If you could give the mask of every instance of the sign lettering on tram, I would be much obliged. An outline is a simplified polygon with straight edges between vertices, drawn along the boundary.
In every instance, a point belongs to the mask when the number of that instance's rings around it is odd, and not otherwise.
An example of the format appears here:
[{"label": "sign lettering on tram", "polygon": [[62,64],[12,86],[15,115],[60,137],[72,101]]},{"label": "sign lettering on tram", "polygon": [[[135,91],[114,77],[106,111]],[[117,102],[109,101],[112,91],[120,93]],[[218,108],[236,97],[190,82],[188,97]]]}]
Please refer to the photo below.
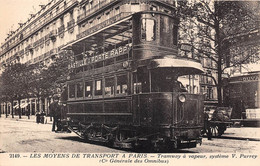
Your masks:
[{"label": "sign lettering on tram", "polygon": [[251,75],[247,76],[243,76],[231,78],[231,82],[239,82],[237,81],[242,82],[257,81],[259,80],[259,75]]},{"label": "sign lettering on tram", "polygon": [[90,57],[87,57],[82,60],[78,61],[75,62],[69,65],[69,69],[74,68],[82,67],[83,66],[93,63],[101,61],[107,59],[115,57],[122,55],[126,53],[131,49],[132,45],[133,44],[127,44],[127,45],[117,48],[110,50],[112,51],[105,52],[101,54]]}]

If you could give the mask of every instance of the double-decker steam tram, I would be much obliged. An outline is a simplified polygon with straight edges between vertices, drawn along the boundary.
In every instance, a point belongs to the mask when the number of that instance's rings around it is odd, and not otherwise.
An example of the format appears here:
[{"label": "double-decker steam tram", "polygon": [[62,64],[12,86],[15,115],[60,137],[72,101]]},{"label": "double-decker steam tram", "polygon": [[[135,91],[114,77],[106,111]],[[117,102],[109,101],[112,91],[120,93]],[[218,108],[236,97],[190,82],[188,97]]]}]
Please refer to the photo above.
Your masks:
[{"label": "double-decker steam tram", "polygon": [[[116,15],[98,24],[95,27],[87,28],[79,33],[76,40],[64,48],[71,48],[75,58],[69,67],[74,71],[67,82],[68,89],[67,114],[67,121],[68,129],[76,133],[82,138],[92,141],[98,141],[108,143],[114,147],[131,148],[146,145],[157,147],[166,146],[172,148],[187,148],[196,147],[196,143],[201,143],[201,130],[203,126],[203,96],[198,94],[189,94],[177,80],[179,76],[190,74],[198,74],[202,72],[202,65],[196,60],[191,58],[178,56],[177,49],[178,18],[174,16],[175,9],[173,5],[165,2],[157,1],[143,1],[138,5],[141,10],[136,12],[131,12],[132,5],[136,5],[137,1],[133,4],[129,1],[120,1],[119,5],[122,10]],[[169,11],[159,11],[161,5]]]}]

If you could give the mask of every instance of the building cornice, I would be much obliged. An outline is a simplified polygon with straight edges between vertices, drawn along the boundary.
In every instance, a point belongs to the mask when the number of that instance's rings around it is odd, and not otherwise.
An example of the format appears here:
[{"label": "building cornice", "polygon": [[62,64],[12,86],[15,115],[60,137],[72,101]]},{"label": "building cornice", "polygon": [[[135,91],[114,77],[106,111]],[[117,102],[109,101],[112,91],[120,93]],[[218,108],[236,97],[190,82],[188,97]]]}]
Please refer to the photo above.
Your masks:
[{"label": "building cornice", "polygon": [[[72,8],[76,5],[77,5],[77,0],[74,1],[74,2],[63,11],[55,16],[51,19],[42,25],[37,28],[27,36],[23,38],[23,39],[19,41],[9,48],[5,50],[1,53],[0,52],[0,56],[4,55],[4,54],[12,49],[18,45],[22,42],[29,38],[29,37],[37,32],[43,27],[47,25],[65,13],[66,13]],[[64,0],[61,0],[59,1],[46,11],[42,14],[36,19],[25,27],[12,38],[17,37],[17,35],[23,34],[21,32],[25,30],[25,29],[29,27],[34,23],[43,17],[44,17],[44,15],[50,11],[63,1]],[[5,42],[5,44],[9,42],[11,39],[9,39],[9,40]]]}]

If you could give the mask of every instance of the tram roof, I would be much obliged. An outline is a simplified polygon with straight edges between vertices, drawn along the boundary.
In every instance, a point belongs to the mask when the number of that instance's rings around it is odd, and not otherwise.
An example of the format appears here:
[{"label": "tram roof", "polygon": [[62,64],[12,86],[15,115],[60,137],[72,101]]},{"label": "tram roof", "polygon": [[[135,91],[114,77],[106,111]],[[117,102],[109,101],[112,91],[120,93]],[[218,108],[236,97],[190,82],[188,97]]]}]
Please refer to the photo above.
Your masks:
[{"label": "tram roof", "polygon": [[180,74],[181,75],[196,74],[200,74],[204,72],[204,70],[202,66],[198,61],[191,59],[190,60],[184,59],[179,59],[167,57],[166,57],[162,59],[155,59],[153,60],[154,68],[163,68],[169,67],[178,69],[178,71]]},{"label": "tram roof", "polygon": [[[94,47],[101,42],[102,40],[104,45],[108,45],[110,44],[114,45],[130,39],[131,39],[132,35],[132,33],[131,28],[132,30],[131,22],[132,14],[128,13],[126,13],[127,16],[119,21],[116,22],[92,33],[88,35],[75,40],[70,43],[67,44],[63,47],[60,49],[67,49],[73,46],[83,46],[83,44],[87,44],[90,47]],[[99,26],[99,23],[98,25],[95,26]]]}]

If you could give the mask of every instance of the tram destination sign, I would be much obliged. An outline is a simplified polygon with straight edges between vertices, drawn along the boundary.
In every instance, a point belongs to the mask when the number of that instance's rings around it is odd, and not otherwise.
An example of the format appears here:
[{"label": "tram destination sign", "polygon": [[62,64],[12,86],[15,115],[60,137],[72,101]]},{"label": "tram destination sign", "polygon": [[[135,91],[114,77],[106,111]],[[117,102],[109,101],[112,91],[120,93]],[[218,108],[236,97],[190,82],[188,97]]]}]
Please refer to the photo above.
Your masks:
[{"label": "tram destination sign", "polygon": [[97,62],[108,59],[112,58],[128,53],[132,46],[132,44],[127,44],[127,45],[119,47],[103,53],[101,54],[90,57],[84,57],[83,60],[80,60],[70,64],[68,67],[69,69],[81,67],[89,64]]}]

